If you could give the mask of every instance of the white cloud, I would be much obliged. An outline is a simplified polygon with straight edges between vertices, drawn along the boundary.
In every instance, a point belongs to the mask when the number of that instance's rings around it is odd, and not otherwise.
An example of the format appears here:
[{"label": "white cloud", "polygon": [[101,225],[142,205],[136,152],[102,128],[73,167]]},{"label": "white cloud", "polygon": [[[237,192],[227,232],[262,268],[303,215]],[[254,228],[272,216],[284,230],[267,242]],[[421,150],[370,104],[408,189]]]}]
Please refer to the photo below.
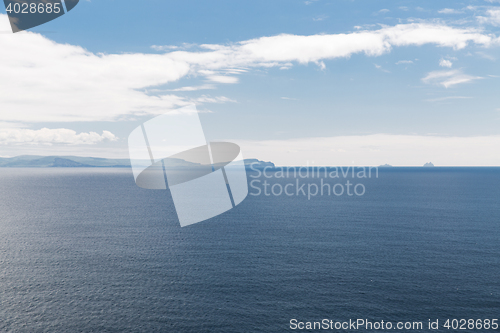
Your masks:
[{"label": "white cloud", "polygon": [[462,13],[464,12],[455,9],[445,8],[443,9],[438,11],[438,13],[445,14],[457,14]]},{"label": "white cloud", "polygon": [[242,68],[228,68],[230,69],[226,69],[223,71],[227,74],[240,74],[247,73],[248,71],[248,69]]},{"label": "white cloud", "polygon": [[319,66],[319,67],[321,70],[325,70],[326,68],[326,66],[324,62],[323,61],[319,61],[315,63]]},{"label": "white cloud", "polygon": [[431,161],[437,166],[500,166],[500,135],[487,136],[465,137],[428,136],[375,134],[363,136],[349,136],[306,138],[287,140],[248,141],[229,140],[239,144],[247,156],[273,162],[280,166],[305,165],[314,161],[314,165],[345,166],[351,165],[366,166],[370,165],[377,166],[387,163],[396,166],[421,166],[425,163]]},{"label": "white cloud", "polygon": [[487,16],[479,16],[477,17],[480,23],[483,24],[489,24],[495,26],[500,26],[500,9],[490,9],[486,11]]},{"label": "white cloud", "polygon": [[401,60],[397,62],[396,61],[396,65],[405,64],[413,64],[414,62],[410,60]]},{"label": "white cloud", "polygon": [[105,140],[112,141],[116,141],[117,137],[109,131],[103,131],[102,136],[95,132],[83,133],[78,134],[74,131],[69,129],[59,128],[61,129],[53,129],[43,128],[39,130],[23,129],[17,129],[13,128],[9,129],[3,128],[5,129],[0,129],[0,145],[13,144],[47,145],[58,144],[83,145],[96,144]]},{"label": "white cloud", "polygon": [[175,50],[180,48],[179,46],[171,45],[152,45],[151,48],[157,51],[171,50]]},{"label": "white cloud", "polygon": [[169,91],[178,92],[191,91],[206,90],[213,89],[217,88],[213,85],[207,84],[206,85],[194,86],[189,86],[173,89],[172,89]]},{"label": "white cloud", "polygon": [[202,95],[201,97],[194,99],[194,102],[201,103],[219,103],[236,102],[236,101],[224,96],[221,96],[211,97],[207,95]]},{"label": "white cloud", "polygon": [[[377,56],[389,52],[393,47],[402,46],[420,46],[426,44],[433,44],[444,47],[451,47],[455,49],[462,49],[472,42],[486,46],[492,42],[492,37],[478,32],[472,29],[459,29],[441,25],[418,23],[403,24],[371,31],[362,31],[346,34],[301,36],[293,35],[281,35],[270,37],[263,37],[243,42],[230,46],[213,45],[212,49],[217,51],[211,54],[203,54],[189,55],[197,58],[192,60],[215,67],[231,65],[241,63],[249,65],[260,65],[265,62],[269,63],[276,62],[291,62],[308,63],[328,59],[347,57],[359,53],[363,53],[369,56]],[[172,55],[177,59],[176,55],[189,56],[182,52],[173,52]]]},{"label": "white cloud", "polygon": [[[440,24],[414,23],[381,28],[377,30],[363,30],[345,34],[329,34],[302,36],[285,34],[258,38],[227,45],[200,45],[196,51],[176,50],[162,54],[96,54],[77,46],[56,43],[37,33],[5,34],[0,39],[0,103],[2,107],[0,114],[2,121],[27,123],[42,122],[109,121],[133,115],[160,114],[177,107],[187,105],[190,101],[174,94],[150,94],[154,87],[171,83],[187,76],[203,75],[210,82],[232,84],[239,82],[237,75],[253,67],[270,67],[287,68],[296,63],[304,64],[313,63],[325,69],[324,60],[349,57],[354,54],[364,54],[368,56],[377,56],[390,52],[393,47],[433,44],[437,46],[461,49],[472,43],[488,47],[493,41],[493,37],[472,29],[455,28]],[[0,14],[0,30],[8,30],[10,26],[6,15]]]},{"label": "white cloud", "polygon": [[[189,73],[189,64],[156,54],[94,54],[78,46],[56,43],[36,33],[28,32],[16,34],[3,34],[0,40],[0,91],[1,117],[2,121],[39,122],[113,120],[120,116],[131,114],[160,113],[177,105],[185,105],[183,99],[174,95],[150,96],[139,90],[149,87],[175,81]],[[7,15],[0,15],[0,30],[9,30]]]},{"label": "white cloud", "polygon": [[213,82],[219,83],[232,84],[238,83],[239,79],[238,78],[233,76],[215,75],[209,75],[211,76],[207,76],[207,79]]},{"label": "white cloud", "polygon": [[428,73],[428,75],[421,80],[425,83],[432,84],[438,84],[443,86],[446,88],[457,84],[466,83],[475,80],[483,78],[481,77],[468,75],[463,73],[461,70],[447,70],[443,71],[435,71]]},{"label": "white cloud", "polygon": [[447,60],[442,58],[441,60],[440,58],[439,66],[444,67],[451,68],[453,64],[450,60]]}]

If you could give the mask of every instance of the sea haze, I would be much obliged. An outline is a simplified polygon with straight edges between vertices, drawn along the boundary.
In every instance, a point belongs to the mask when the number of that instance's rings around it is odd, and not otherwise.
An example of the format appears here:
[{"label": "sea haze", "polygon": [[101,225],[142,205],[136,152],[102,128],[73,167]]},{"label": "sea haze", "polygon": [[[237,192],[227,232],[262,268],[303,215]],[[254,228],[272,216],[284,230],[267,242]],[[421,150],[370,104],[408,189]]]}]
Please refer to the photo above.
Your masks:
[{"label": "sea haze", "polygon": [[[365,183],[366,193],[362,196],[316,196],[309,200],[304,196],[249,195],[245,201],[231,211],[202,223],[180,228],[169,191],[145,190],[136,186],[130,169],[98,168],[3,168],[0,174],[0,332],[290,332],[289,320],[318,321],[325,318],[341,321],[360,318],[376,321],[422,321],[452,318],[494,319],[500,316],[500,168],[381,168],[377,178],[352,181]],[[272,179],[266,181],[283,185],[296,179]],[[301,179],[301,181],[318,183],[319,179]]]}]

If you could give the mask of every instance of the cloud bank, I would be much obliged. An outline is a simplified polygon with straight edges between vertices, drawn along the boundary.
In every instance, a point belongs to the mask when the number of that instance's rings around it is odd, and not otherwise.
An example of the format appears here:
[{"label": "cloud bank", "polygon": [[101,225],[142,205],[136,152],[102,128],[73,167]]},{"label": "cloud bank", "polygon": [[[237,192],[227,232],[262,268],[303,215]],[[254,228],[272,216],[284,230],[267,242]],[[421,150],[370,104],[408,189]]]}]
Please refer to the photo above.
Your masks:
[{"label": "cloud bank", "polygon": [[15,144],[44,145],[62,144],[71,145],[90,145],[99,143],[106,140],[111,141],[116,141],[117,137],[109,131],[103,131],[102,136],[95,132],[83,133],[78,134],[74,131],[69,129],[52,129],[44,128],[39,130],[21,129],[0,129],[0,145]]},{"label": "cloud bank", "polygon": [[285,140],[250,141],[230,140],[240,145],[246,156],[256,156],[262,160],[271,161],[280,166],[324,165],[335,166],[376,166],[388,163],[395,166],[421,166],[427,162],[432,162],[437,166],[500,166],[500,136],[451,137],[407,135],[376,134],[374,135],[326,137]]}]

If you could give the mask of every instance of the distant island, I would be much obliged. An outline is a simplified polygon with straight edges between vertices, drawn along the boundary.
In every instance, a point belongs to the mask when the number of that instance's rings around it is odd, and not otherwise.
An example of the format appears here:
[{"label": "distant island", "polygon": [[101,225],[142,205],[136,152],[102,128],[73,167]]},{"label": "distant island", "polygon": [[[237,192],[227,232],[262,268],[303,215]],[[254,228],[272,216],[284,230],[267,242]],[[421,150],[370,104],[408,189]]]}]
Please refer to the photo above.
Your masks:
[{"label": "distant island", "polygon": [[431,162],[427,162],[429,163],[426,163],[422,166],[425,167],[435,167],[435,165]]},{"label": "distant island", "polygon": [[261,161],[257,159],[244,159],[244,163],[246,168],[251,168],[252,164],[254,169],[262,169],[267,167],[271,168],[275,168],[275,164],[271,162],[267,162]]},{"label": "distant island", "polygon": [[[26,155],[9,158],[0,158],[0,168],[84,168],[131,168],[130,159],[112,159],[89,157],[67,156],[46,156]],[[275,167],[274,163],[261,161],[257,159],[245,159],[244,163],[247,169],[253,164],[253,168],[258,169],[262,169],[266,167],[274,168]],[[169,164],[174,167],[191,167],[196,164],[185,161],[181,159],[170,159]]]}]

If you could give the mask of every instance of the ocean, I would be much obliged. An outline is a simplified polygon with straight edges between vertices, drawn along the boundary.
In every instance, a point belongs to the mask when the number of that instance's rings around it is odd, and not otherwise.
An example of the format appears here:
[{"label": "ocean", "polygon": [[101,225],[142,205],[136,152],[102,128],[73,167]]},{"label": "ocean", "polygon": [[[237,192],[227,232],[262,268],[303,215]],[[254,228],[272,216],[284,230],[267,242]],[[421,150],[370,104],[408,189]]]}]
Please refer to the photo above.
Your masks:
[{"label": "ocean", "polygon": [[[310,197],[294,191],[292,195],[265,195],[262,183],[267,180],[277,190],[297,181],[307,184],[321,184],[318,178],[299,179],[290,175],[286,178],[249,177],[249,182],[256,180],[246,200],[235,208],[207,221],[181,228],[169,192],[164,190],[144,190],[135,185],[131,170],[98,168],[0,169],[0,332],[291,332],[308,330],[292,329],[291,322],[317,322],[325,319],[341,322],[360,319],[376,322],[423,322],[425,332],[429,318],[443,325],[447,319],[500,319],[500,168],[380,168],[378,177],[351,179],[352,184],[363,184],[363,195],[318,195]],[[454,330],[441,327],[438,331],[485,332],[477,329]],[[345,183],[346,179],[323,179],[331,183]],[[362,328],[358,331],[388,331]],[[345,331],[330,329],[317,331]]]}]

